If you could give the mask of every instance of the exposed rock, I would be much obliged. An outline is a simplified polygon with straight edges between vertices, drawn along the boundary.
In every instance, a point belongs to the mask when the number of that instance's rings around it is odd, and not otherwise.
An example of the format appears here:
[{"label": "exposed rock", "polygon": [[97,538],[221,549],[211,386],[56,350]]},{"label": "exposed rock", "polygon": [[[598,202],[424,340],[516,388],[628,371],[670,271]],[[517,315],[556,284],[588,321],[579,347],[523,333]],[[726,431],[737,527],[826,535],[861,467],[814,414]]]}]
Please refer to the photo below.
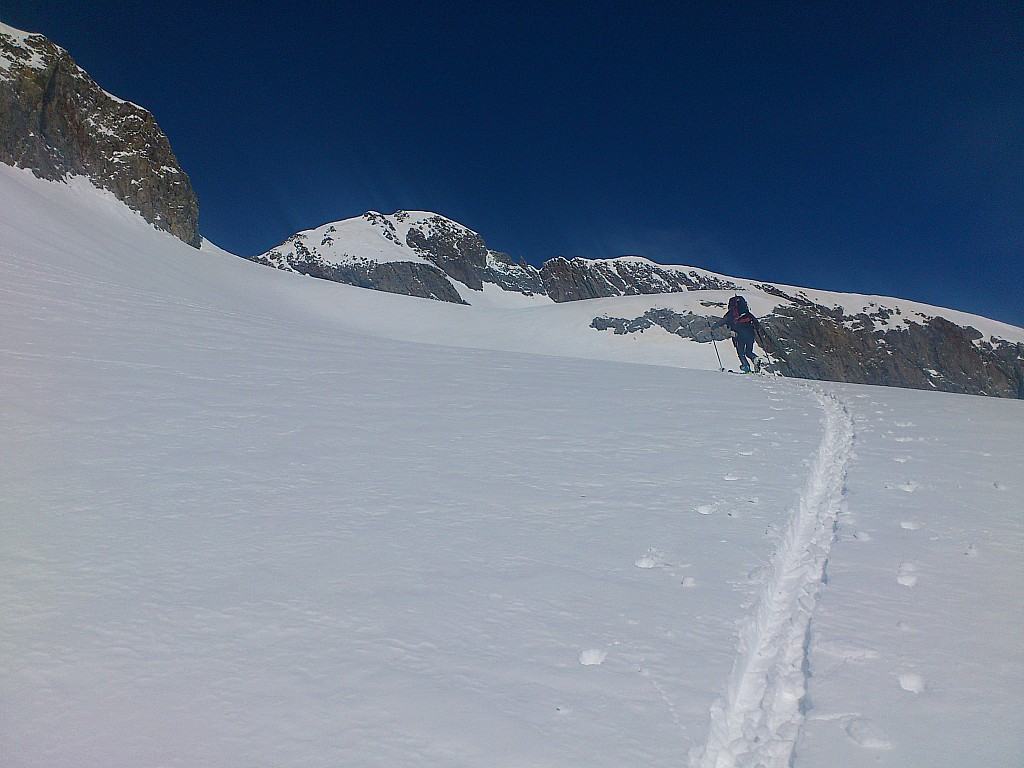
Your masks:
[{"label": "exposed rock", "polygon": [[719,318],[709,318],[703,315],[689,314],[681,314],[669,309],[655,308],[649,310],[641,316],[632,320],[620,318],[598,317],[592,321],[590,326],[598,330],[611,330],[618,335],[641,332],[656,326],[676,335],[703,343],[714,341],[723,341],[730,338],[729,331],[723,327],[713,329],[712,324]]},{"label": "exposed rock", "polygon": [[664,267],[640,258],[627,258],[604,260],[556,257],[544,263],[540,270],[546,292],[554,301],[559,302],[627,295],[656,294],[698,290],[739,290],[740,286],[718,276],[692,269],[688,271],[679,267]]},{"label": "exposed rock", "polygon": [[863,314],[851,319],[821,307],[781,306],[761,321],[772,340],[773,352],[785,374],[797,377],[1015,398],[1024,398],[1024,345],[993,339],[985,341],[976,329],[957,325],[941,317],[920,318],[896,328],[874,329],[872,317]]},{"label": "exposed rock", "polygon": [[522,262],[517,263],[505,254],[489,250],[480,235],[454,221],[433,213],[400,211],[387,215],[372,211],[362,215],[295,234],[277,247],[251,259],[258,263],[357,286],[464,304],[456,283],[481,292],[485,283],[493,283],[503,289],[528,295],[543,294],[544,288],[538,270]]},{"label": "exposed rock", "polygon": [[[544,287],[538,270],[524,262],[517,263],[506,254],[490,250],[479,234],[443,216],[434,214],[413,222],[406,235],[405,242],[412,250],[444,271],[448,276],[473,290],[482,291],[484,283],[494,283],[504,290],[517,292],[527,295],[544,294]],[[396,221],[404,223],[410,218],[409,212],[399,211],[392,215]]]},{"label": "exposed rock", "polygon": [[[478,291],[483,289],[482,274],[487,266],[487,248],[480,235],[444,217],[435,215],[410,227],[406,236],[406,244],[419,255],[438,266],[446,274],[470,288]],[[393,215],[401,223],[409,215],[405,212],[400,211]]]},{"label": "exposed rock", "polygon": [[440,268],[434,265],[408,261],[378,262],[370,260],[328,261],[314,248],[308,247],[301,233],[291,237],[280,246],[264,254],[251,258],[257,263],[318,278],[380,291],[449,302],[465,304],[457,291]]},{"label": "exposed rock", "polygon": [[105,93],[74,61],[68,53],[40,34],[27,34],[0,24],[0,162],[32,170],[38,177],[59,181],[70,175],[87,176],[98,186],[108,190],[159,229],[165,230],[197,248],[200,244],[198,202],[187,175],[181,169],[167,139],[148,110]]},{"label": "exposed rock", "polygon": [[487,269],[481,275],[483,282],[494,283],[503,290],[520,293],[528,296],[545,295],[545,287],[539,270],[523,261],[516,262],[508,255],[500,252],[488,250]]},{"label": "exposed rock", "polygon": [[[777,306],[773,313],[760,319],[765,334],[758,342],[772,358],[768,370],[799,378],[869,384],[1024,399],[1024,346],[997,339],[984,340],[977,329],[959,326],[941,317],[921,317],[896,328],[875,328],[876,322],[899,310],[883,308],[873,315],[844,316],[841,310],[832,310],[806,301],[799,304]],[[665,309],[654,309],[635,319],[596,317],[591,327],[619,334],[641,332],[656,325],[679,336],[701,342],[728,339],[728,331],[718,328],[712,338],[707,325],[719,318],[682,314]]]}]

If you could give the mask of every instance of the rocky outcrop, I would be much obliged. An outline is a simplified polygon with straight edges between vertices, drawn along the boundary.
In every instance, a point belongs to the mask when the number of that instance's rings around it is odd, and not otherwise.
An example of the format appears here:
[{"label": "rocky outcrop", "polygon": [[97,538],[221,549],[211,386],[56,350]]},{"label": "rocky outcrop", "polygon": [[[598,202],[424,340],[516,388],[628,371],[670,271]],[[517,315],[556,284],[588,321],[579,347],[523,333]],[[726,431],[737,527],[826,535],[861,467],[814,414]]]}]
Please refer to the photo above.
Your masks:
[{"label": "rocky outcrop", "polygon": [[481,275],[483,282],[496,284],[502,290],[519,293],[529,296],[537,295],[542,296],[546,293],[545,287],[539,270],[521,260],[517,262],[507,254],[495,251],[488,251],[487,267]]},{"label": "rocky outcrop", "polygon": [[626,258],[602,260],[557,257],[544,263],[540,271],[547,295],[557,302],[627,295],[657,294],[699,290],[740,290],[736,283],[709,273],[677,267],[664,267],[640,258]]},{"label": "rocky outcrop", "polygon": [[621,318],[599,317],[592,320],[591,327],[600,331],[611,330],[617,335],[640,333],[657,325],[670,333],[702,343],[724,341],[730,338],[728,330],[723,327],[713,329],[711,324],[719,318],[709,318],[703,315],[679,313],[663,308],[652,308],[641,316],[631,320]]},{"label": "rocky outcrop", "polygon": [[957,325],[942,317],[920,317],[897,328],[876,328],[876,319],[866,315],[845,318],[840,311],[817,306],[781,306],[762,321],[768,333],[768,345],[782,372],[795,377],[1014,398],[1024,398],[1024,346],[993,338],[986,341],[977,329]]},{"label": "rocky outcrop", "polygon": [[[483,291],[483,283],[493,283],[504,290],[532,295],[545,293],[539,271],[522,261],[517,263],[506,254],[490,250],[479,234],[445,217],[436,214],[420,217],[405,211],[399,211],[391,216],[399,224],[410,223],[405,236],[405,244],[416,254],[435,265],[451,278],[475,291]],[[364,216],[378,216],[382,219],[388,218],[377,214],[368,213]]]},{"label": "rocky outcrop", "polygon": [[[941,317],[918,317],[897,327],[880,327],[891,311],[882,309],[874,315],[845,316],[842,311],[806,302],[781,305],[761,320],[764,333],[758,342],[770,355],[769,371],[798,378],[879,385],[1024,399],[1024,345],[993,338],[986,340],[975,328],[959,326]],[[703,343],[728,339],[728,332],[723,328],[711,333],[708,323],[716,321],[720,315],[681,314],[667,309],[653,309],[634,319],[598,317],[591,324],[596,330],[612,330],[615,334],[637,333],[658,326],[673,334]]]},{"label": "rocky outcrop", "polygon": [[59,181],[71,175],[87,176],[98,186],[108,190],[158,228],[169,232],[193,246],[200,246],[198,202],[189,179],[179,165],[168,140],[149,111],[104,92],[74,61],[68,53],[41,35],[27,34],[0,24],[0,162],[29,169],[39,177]]},{"label": "rocky outcrop", "polygon": [[[406,235],[406,245],[416,253],[437,266],[447,275],[470,288],[478,291],[483,289],[482,274],[487,266],[487,248],[480,235],[444,217],[435,215],[410,227]],[[408,212],[400,211],[393,215],[402,224],[409,216]]]},{"label": "rocky outcrop", "polygon": [[[275,249],[251,259],[257,263],[318,278],[380,291],[449,302],[465,304],[443,270],[433,264],[405,261],[378,262],[371,260],[345,260],[339,262],[325,258],[315,246],[307,243],[307,237],[300,233],[291,237]],[[320,246],[326,243],[335,230],[329,226]]]}]

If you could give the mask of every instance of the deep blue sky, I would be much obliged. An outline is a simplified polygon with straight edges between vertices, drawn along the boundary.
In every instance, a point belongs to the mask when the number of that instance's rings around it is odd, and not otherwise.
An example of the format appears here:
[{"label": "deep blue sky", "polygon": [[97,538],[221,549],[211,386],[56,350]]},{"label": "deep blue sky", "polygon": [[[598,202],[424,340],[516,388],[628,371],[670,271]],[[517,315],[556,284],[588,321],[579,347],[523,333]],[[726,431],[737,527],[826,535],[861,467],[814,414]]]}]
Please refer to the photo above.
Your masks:
[{"label": "deep blue sky", "polygon": [[1024,9],[1015,2],[485,3],[408,2],[202,3],[4,0],[0,21],[44,34],[64,46],[103,88],[152,110],[199,193],[202,231],[209,239],[242,256],[265,251],[296,231],[370,210],[428,209],[450,216],[482,234],[489,246],[536,263],[557,255],[599,257],[635,253],[663,262],[696,265],[739,276],[831,289],[892,295],[968,310],[1024,326]]}]

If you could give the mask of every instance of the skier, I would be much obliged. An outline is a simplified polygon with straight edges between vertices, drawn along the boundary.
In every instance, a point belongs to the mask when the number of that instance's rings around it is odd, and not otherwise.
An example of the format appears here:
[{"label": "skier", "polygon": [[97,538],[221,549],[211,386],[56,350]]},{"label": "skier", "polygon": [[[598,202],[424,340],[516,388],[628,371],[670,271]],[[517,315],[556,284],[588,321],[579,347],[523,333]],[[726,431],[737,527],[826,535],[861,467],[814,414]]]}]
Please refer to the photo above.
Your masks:
[{"label": "skier", "polygon": [[750,363],[754,365],[755,372],[760,369],[760,361],[754,354],[753,349],[756,332],[761,329],[758,321],[749,310],[746,300],[742,296],[737,295],[729,299],[728,310],[724,317],[712,326],[713,330],[726,324],[732,332],[732,339],[738,355],[743,373],[751,373]]}]

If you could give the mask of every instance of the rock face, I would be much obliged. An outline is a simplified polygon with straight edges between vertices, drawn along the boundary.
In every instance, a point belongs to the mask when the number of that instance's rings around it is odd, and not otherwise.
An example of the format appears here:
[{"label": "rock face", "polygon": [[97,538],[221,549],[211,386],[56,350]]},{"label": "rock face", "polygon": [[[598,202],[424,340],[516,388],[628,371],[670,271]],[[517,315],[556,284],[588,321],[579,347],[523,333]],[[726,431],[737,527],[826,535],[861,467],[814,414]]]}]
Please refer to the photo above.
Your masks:
[{"label": "rock face", "polygon": [[70,175],[83,175],[113,194],[155,226],[169,232],[193,246],[200,246],[198,202],[187,175],[181,170],[166,138],[149,111],[104,92],[74,61],[67,52],[41,35],[23,33],[0,23],[0,162],[32,170],[39,177],[58,181]]},{"label": "rock face", "polygon": [[679,267],[663,267],[640,257],[625,257],[617,259],[597,261],[579,258],[569,259],[558,257],[544,263],[540,270],[547,295],[557,302],[628,295],[658,294],[699,290],[740,290],[736,283],[707,272]]},{"label": "rock face", "polygon": [[877,328],[875,319],[866,314],[848,318],[839,311],[821,307],[780,306],[763,321],[772,349],[782,373],[801,378],[894,386],[919,389],[1024,399],[1024,345],[993,338],[986,340],[977,329],[957,325],[942,317],[920,317],[900,328]]},{"label": "rock face", "polygon": [[[862,314],[847,317],[842,310],[809,303],[778,305],[771,313],[759,318],[765,332],[758,344],[772,357],[767,370],[796,378],[868,384],[1024,399],[1024,345],[991,337],[987,340],[973,327],[961,327],[940,316],[928,317],[923,315],[896,328],[880,326],[879,320],[889,318]],[[703,343],[729,339],[725,327],[711,331],[709,325],[721,315],[682,314],[666,309],[653,309],[634,319],[598,317],[590,324],[597,330],[611,330],[617,334],[639,333],[656,326],[674,334]]]}]

